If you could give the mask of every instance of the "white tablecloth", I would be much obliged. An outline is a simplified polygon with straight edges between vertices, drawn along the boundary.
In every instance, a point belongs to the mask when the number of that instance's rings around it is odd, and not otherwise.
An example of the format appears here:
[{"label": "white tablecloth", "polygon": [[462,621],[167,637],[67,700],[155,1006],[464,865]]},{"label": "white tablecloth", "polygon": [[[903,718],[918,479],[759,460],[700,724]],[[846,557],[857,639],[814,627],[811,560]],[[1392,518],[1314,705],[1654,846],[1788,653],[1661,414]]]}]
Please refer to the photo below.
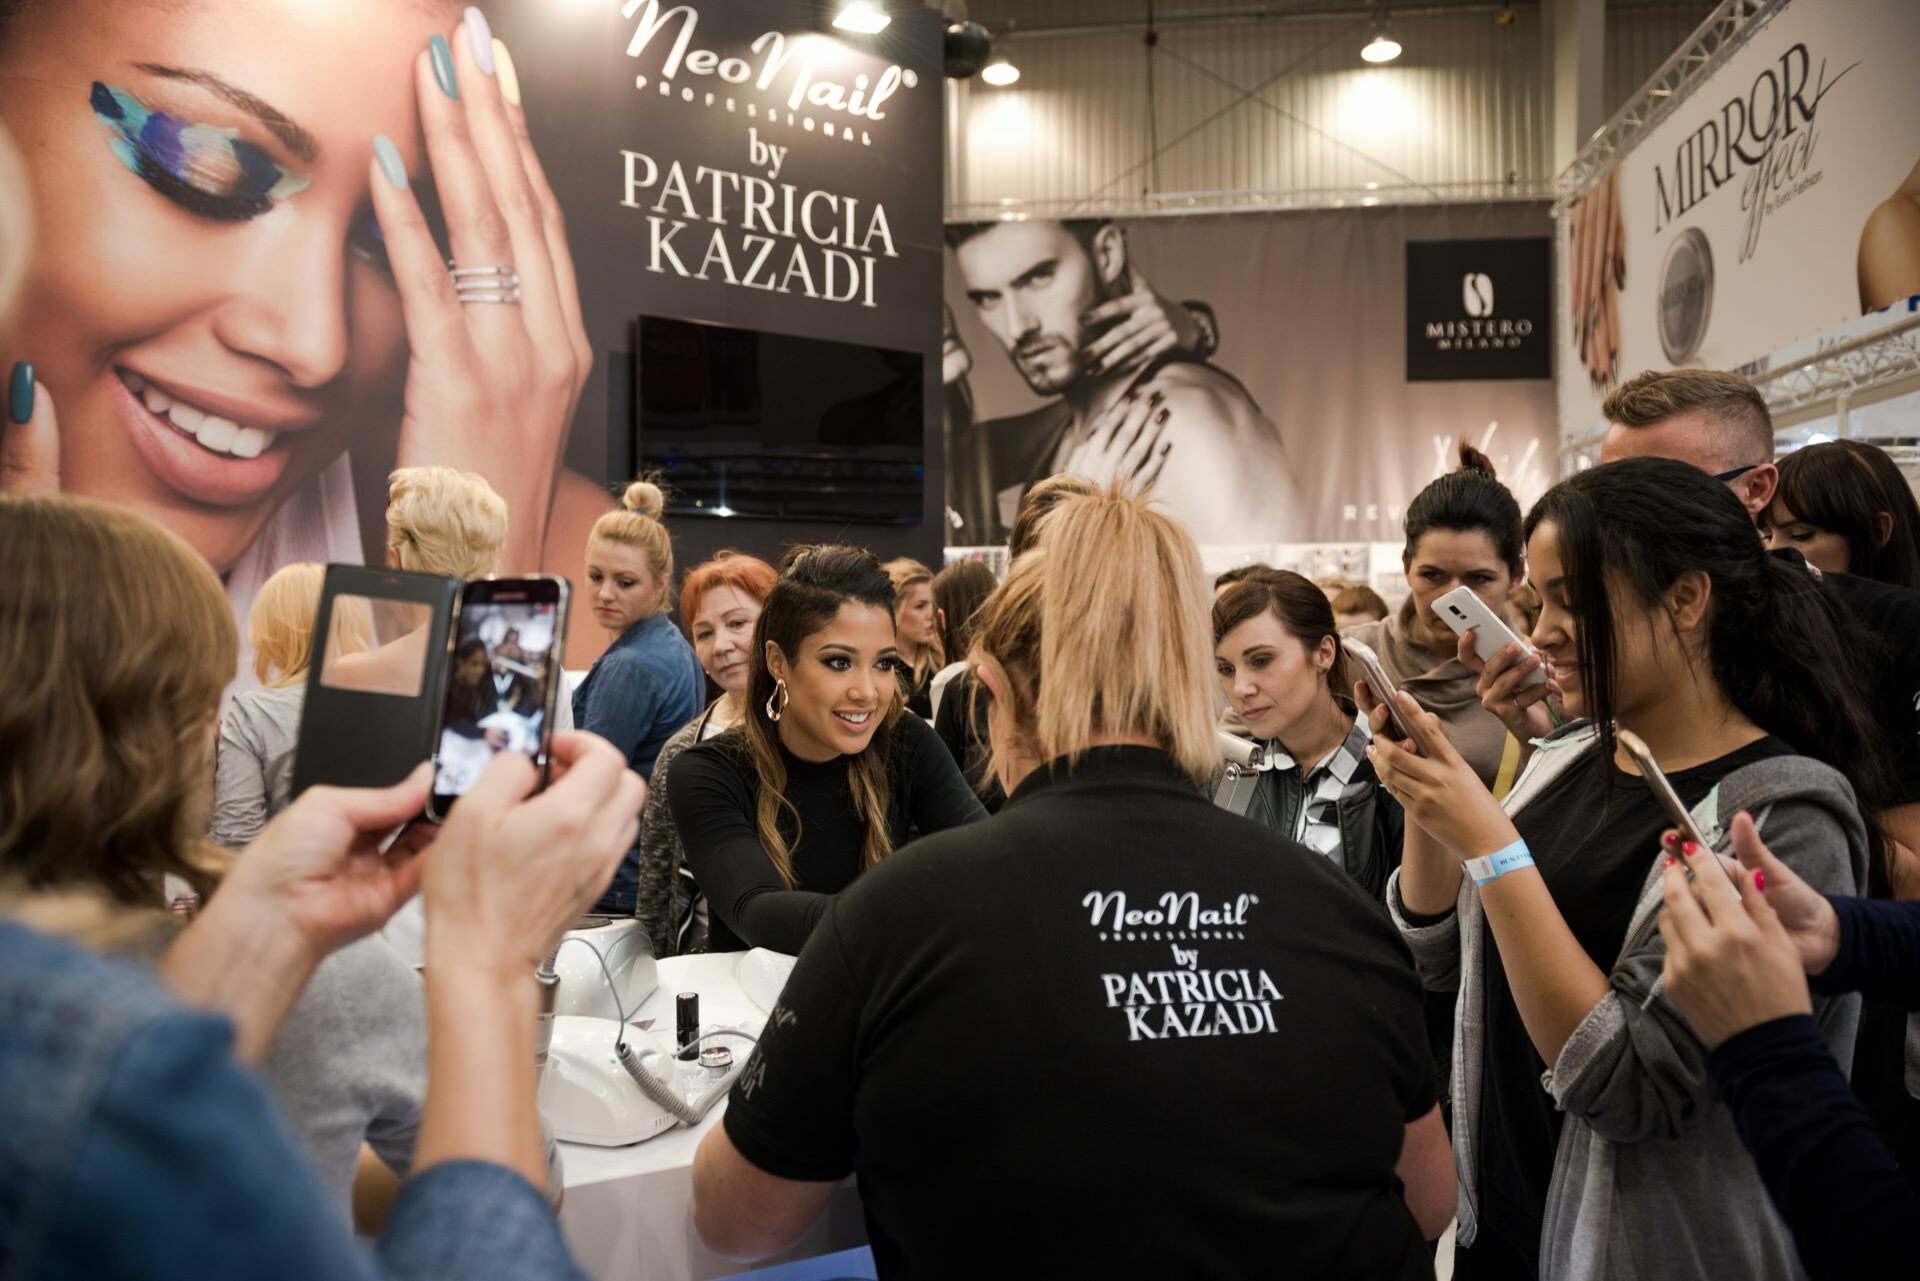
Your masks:
[{"label": "white tablecloth", "polygon": [[[712,1255],[698,1240],[691,1218],[691,1166],[700,1140],[725,1111],[724,1100],[694,1129],[680,1127],[631,1147],[609,1148],[563,1142],[566,1193],[560,1220],[569,1244],[582,1269],[598,1281],[686,1281],[725,1277],[748,1269]],[[630,1019],[654,1019],[653,1034],[670,1043],[674,1031],[675,995],[689,990],[700,993],[702,1024],[759,1025],[766,1013],[745,996],[736,973],[744,953],[719,953],[672,958],[659,963],[659,988]],[[866,1243],[865,1224],[857,1194],[850,1181],[837,1190],[826,1215],[800,1246],[780,1259],[797,1259],[849,1249]]]}]

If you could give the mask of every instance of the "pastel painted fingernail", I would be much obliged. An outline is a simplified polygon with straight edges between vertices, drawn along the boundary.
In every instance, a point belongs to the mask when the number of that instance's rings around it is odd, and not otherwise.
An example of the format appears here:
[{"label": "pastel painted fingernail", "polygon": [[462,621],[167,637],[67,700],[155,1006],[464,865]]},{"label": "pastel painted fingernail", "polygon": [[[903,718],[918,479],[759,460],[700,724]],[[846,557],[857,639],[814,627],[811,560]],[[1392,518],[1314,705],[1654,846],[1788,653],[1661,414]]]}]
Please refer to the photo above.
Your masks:
[{"label": "pastel painted fingernail", "polygon": [[504,42],[495,37],[492,42],[496,74],[503,96],[509,104],[519,106],[523,103],[516,68],[510,51]]},{"label": "pastel painted fingernail", "polygon": [[490,76],[495,74],[494,40],[484,13],[477,7],[469,6],[464,9],[463,20],[474,61],[481,71]]},{"label": "pastel painted fingernail", "polygon": [[16,424],[25,424],[32,416],[35,400],[35,372],[32,363],[21,361],[13,366],[10,378],[8,404],[9,419]]},{"label": "pastel painted fingernail", "polygon": [[1763,869],[1756,869],[1754,872],[1754,882],[1756,890],[1764,892],[1765,886],[1765,878]]},{"label": "pastel painted fingernail", "polygon": [[447,42],[443,36],[436,33],[429,42],[431,64],[436,81],[447,97],[457,101],[459,95],[451,53]]},{"label": "pastel painted fingernail", "polygon": [[403,191],[409,187],[409,181],[405,166],[395,146],[386,135],[377,135],[373,141],[374,152],[382,173],[392,186]]}]

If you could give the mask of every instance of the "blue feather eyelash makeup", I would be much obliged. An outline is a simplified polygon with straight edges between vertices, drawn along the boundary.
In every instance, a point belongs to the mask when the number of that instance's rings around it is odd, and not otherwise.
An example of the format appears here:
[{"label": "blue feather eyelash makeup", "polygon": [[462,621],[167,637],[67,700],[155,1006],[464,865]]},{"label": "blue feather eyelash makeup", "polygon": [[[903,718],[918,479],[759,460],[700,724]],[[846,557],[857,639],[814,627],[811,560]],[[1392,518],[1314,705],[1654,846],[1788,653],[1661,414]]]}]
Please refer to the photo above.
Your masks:
[{"label": "blue feather eyelash makeup", "polygon": [[110,148],[130,171],[191,212],[222,221],[242,221],[256,217],[309,186],[310,178],[273,161],[263,149],[241,138],[237,129],[193,123],[150,108],[126,90],[94,82],[89,96],[94,113],[110,131]]}]

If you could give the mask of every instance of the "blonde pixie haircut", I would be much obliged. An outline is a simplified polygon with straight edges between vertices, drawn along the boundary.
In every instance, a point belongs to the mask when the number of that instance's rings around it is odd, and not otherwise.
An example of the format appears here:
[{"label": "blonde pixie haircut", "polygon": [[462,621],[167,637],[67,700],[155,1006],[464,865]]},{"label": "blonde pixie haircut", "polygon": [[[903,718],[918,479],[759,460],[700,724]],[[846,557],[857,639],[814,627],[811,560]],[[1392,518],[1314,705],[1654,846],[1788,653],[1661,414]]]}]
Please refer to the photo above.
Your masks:
[{"label": "blonde pixie haircut", "polygon": [[480,475],[442,466],[398,468],[389,477],[388,545],[401,569],[472,580],[496,573],[508,532],[508,505]]},{"label": "blonde pixie haircut", "polygon": [[[309,664],[313,628],[324,585],[325,566],[304,561],[281,568],[264,583],[249,613],[247,642],[254,652],[253,671],[262,685],[273,689],[289,686],[305,680]],[[347,600],[336,599],[333,622],[336,654],[356,653],[372,647],[370,620],[364,611],[351,609]]]},{"label": "blonde pixie haircut", "polygon": [[670,614],[672,610],[671,581],[673,574],[673,552],[671,540],[661,518],[665,502],[665,493],[653,478],[642,478],[629,484],[623,494],[621,508],[602,515],[592,528],[589,541],[599,540],[636,549],[642,554],[650,570],[661,583],[660,598],[654,612]]},{"label": "blonde pixie haircut", "polygon": [[212,739],[221,694],[237,667],[237,636],[223,586],[207,562],[175,534],[123,507],[79,498],[0,498],[0,669],[23,676],[0,702],[0,875],[29,891],[98,889],[125,906],[161,908],[163,874],[172,873],[206,894],[216,867],[204,835],[211,797]]},{"label": "blonde pixie haircut", "polygon": [[[1215,684],[1208,584],[1193,540],[1181,525],[1116,488],[1095,496],[1068,496],[1049,512],[1041,545],[1024,553],[980,613],[970,661],[988,670],[1010,697],[993,701],[989,714],[995,736],[1032,754],[1040,762],[1075,761],[1100,737],[1143,735],[1162,747],[1197,786],[1208,786],[1221,761],[1214,725]],[[1129,584],[1126,593],[1111,590],[1115,580]]]}]

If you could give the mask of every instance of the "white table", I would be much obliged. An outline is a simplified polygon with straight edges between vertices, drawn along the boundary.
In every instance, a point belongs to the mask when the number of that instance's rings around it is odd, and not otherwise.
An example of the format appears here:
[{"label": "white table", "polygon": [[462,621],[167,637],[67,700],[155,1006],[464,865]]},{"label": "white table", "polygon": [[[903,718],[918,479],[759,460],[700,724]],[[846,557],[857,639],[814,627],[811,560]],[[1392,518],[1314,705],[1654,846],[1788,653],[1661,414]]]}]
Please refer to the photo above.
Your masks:
[{"label": "white table", "polygon": [[[696,1237],[691,1214],[691,1166],[700,1140],[718,1121],[726,1106],[723,1100],[693,1129],[681,1127],[635,1145],[618,1149],[562,1142],[566,1193],[560,1218],[566,1238],[580,1267],[597,1281],[697,1281],[734,1275],[748,1268],[713,1256]],[[743,992],[736,974],[743,953],[716,953],[672,958],[659,962],[659,987],[630,1019],[654,1019],[653,1034],[670,1043],[674,1031],[675,995],[685,991],[699,992],[702,1024],[757,1027],[766,1016]],[[797,1248],[773,1261],[809,1258],[866,1244],[865,1222],[857,1194],[850,1180],[835,1192],[827,1213]]]}]

